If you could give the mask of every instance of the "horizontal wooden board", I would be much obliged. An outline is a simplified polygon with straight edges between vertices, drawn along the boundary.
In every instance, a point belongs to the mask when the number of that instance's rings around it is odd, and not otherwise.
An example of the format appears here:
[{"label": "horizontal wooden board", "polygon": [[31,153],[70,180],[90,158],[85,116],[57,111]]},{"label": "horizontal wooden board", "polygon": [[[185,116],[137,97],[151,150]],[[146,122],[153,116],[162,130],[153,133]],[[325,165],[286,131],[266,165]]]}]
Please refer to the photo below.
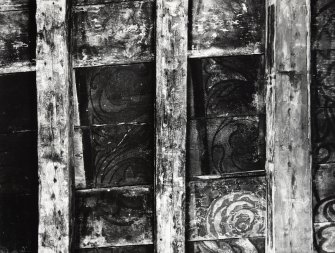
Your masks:
[{"label": "horizontal wooden board", "polygon": [[189,113],[191,117],[233,116],[250,115],[264,113],[264,65],[262,61],[262,56],[239,56],[229,57],[211,58],[195,59],[189,60],[189,66],[191,75],[189,75],[189,94],[188,98],[189,108]]},{"label": "horizontal wooden board", "polygon": [[313,76],[312,83],[313,93],[312,102],[314,107],[335,107],[335,85],[334,87],[335,79],[335,50],[324,50],[322,51],[318,50],[314,50],[312,53]]},{"label": "horizontal wooden board", "polygon": [[211,241],[207,241],[189,242],[187,245],[187,251],[185,252],[192,253],[265,253],[265,238],[262,237],[258,238],[244,238],[224,240]]},{"label": "horizontal wooden board", "polygon": [[154,25],[154,15],[155,5],[153,1],[130,1],[128,2],[111,3],[100,5],[76,6],[73,10],[73,32],[74,56],[76,66],[87,66],[94,65],[98,62],[100,65],[105,64],[110,64],[114,62],[127,60],[131,61],[143,59],[145,61],[152,57],[154,52],[154,33],[153,29]]},{"label": "horizontal wooden board", "polygon": [[325,164],[323,165],[319,165],[315,166],[314,171],[313,185],[314,193],[314,222],[320,223],[321,222],[335,222],[335,164]]},{"label": "horizontal wooden board", "polygon": [[35,73],[19,73],[21,74],[4,75],[0,77],[0,133],[4,133],[15,132],[25,130],[37,130],[36,101],[37,97],[36,92],[36,78]]},{"label": "horizontal wooden board", "polygon": [[335,223],[322,223],[320,224],[316,224],[314,225],[315,231],[315,242],[314,240],[315,251],[318,253],[334,253],[335,251]]},{"label": "horizontal wooden board", "polygon": [[37,252],[38,224],[38,194],[36,190],[32,195],[18,195],[10,194],[8,195],[0,194],[0,226],[1,230],[0,237],[0,252],[4,253],[11,252]]},{"label": "horizontal wooden board", "polygon": [[113,124],[135,122],[153,122],[154,108],[154,97],[155,83],[154,64],[150,63],[144,64],[135,64],[124,66],[99,67],[86,69],[76,69],[76,76],[79,102],[80,120],[82,126],[101,124]]},{"label": "horizontal wooden board", "polygon": [[[35,58],[36,38],[36,34],[35,13],[33,9],[32,10],[16,11],[12,11],[0,12],[0,69],[7,65],[9,65],[20,62],[21,63],[32,62]],[[16,72],[20,72],[19,68]]]},{"label": "horizontal wooden board", "polygon": [[25,194],[35,192],[38,186],[37,171],[37,136],[36,132],[23,132],[25,133],[7,134],[0,134],[0,194],[7,193],[16,193]]},{"label": "horizontal wooden board", "polygon": [[187,223],[186,234],[188,239],[192,241],[221,239],[232,238],[261,237],[265,236],[266,200],[266,183],[263,177],[257,178],[242,178],[219,180],[212,180],[194,181],[189,183],[189,187],[187,195]]},{"label": "horizontal wooden board", "polygon": [[313,45],[314,49],[328,50],[329,49],[335,49],[335,5],[333,0],[317,0],[312,2],[312,33]]},{"label": "horizontal wooden board", "polygon": [[187,173],[188,177],[204,175],[217,175],[229,173],[242,172],[258,170],[264,170],[264,122],[263,118],[253,117],[229,117],[197,120],[190,120],[188,124],[187,149]]},{"label": "horizontal wooden board", "polygon": [[77,192],[76,197],[76,220],[75,229],[78,239],[76,243],[76,247],[85,248],[89,248],[115,246],[130,245],[151,244],[153,236],[152,234],[153,228],[153,187],[123,187],[121,188],[115,188],[98,191],[91,191]]},{"label": "horizontal wooden board", "polygon": [[114,126],[94,127],[90,129],[83,129],[83,147],[84,163],[87,187],[106,187],[113,186],[134,185],[153,184],[154,168],[154,129],[153,125],[148,125],[126,124],[124,125]]},{"label": "horizontal wooden board", "polygon": [[328,163],[335,162],[335,131],[334,133],[335,125],[335,108],[321,108],[315,110],[313,116],[312,134],[313,156],[315,163]]},{"label": "horizontal wooden board", "polygon": [[152,245],[138,245],[134,246],[130,246],[114,247],[103,248],[85,249],[79,249],[74,252],[79,253],[153,253],[154,251],[154,246]]},{"label": "horizontal wooden board", "polygon": [[195,0],[191,2],[191,13],[189,42],[191,50],[204,50],[211,51],[221,49],[225,49],[229,52],[239,51],[242,54],[249,54],[263,51],[265,24],[265,4],[264,0],[219,0],[207,1]]}]

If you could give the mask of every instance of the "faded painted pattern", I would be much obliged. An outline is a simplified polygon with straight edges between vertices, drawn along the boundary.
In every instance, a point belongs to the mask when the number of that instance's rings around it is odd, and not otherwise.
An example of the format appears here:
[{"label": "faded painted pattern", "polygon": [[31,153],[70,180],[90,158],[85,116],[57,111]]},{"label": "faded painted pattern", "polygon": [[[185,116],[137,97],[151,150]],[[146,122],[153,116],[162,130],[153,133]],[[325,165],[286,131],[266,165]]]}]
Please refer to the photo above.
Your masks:
[{"label": "faded painted pattern", "polygon": [[261,237],[265,235],[266,200],[265,199],[265,182],[264,178],[243,178],[239,179],[212,180],[204,181],[194,181],[189,183],[188,204],[188,219],[187,238],[192,241],[197,240],[213,240],[229,238]]},{"label": "faded painted pattern", "polygon": [[264,41],[265,17],[265,2],[261,0],[196,0],[191,2],[192,6],[191,28],[190,35],[190,49],[195,50],[207,50],[214,51],[221,50],[227,54],[238,53],[242,54],[249,53],[258,53],[263,51]]},{"label": "faded painted pattern", "polygon": [[154,48],[154,34],[153,30],[154,20],[154,1],[131,1],[127,2],[112,3],[101,5],[76,6],[73,10],[73,16],[74,22],[73,35],[76,66],[88,66],[96,64],[109,64],[120,61],[126,62],[143,59],[152,59]]}]

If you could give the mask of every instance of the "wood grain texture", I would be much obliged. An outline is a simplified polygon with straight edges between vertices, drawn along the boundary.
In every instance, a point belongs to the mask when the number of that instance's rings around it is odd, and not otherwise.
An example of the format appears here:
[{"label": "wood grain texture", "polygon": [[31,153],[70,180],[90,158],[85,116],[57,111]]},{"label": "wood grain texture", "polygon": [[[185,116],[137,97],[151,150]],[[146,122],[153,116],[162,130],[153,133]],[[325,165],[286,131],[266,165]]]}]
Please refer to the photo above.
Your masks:
[{"label": "wood grain texture", "polygon": [[221,55],[238,54],[249,54],[262,52],[264,47],[265,8],[265,4],[263,0],[236,0],[232,1],[222,0],[204,1],[200,0],[196,0],[191,2],[190,44],[190,49],[197,51],[206,51],[209,53],[213,51],[219,51]]},{"label": "wood grain texture", "polygon": [[187,245],[187,252],[192,253],[211,253],[215,252],[226,253],[238,253],[242,252],[259,253],[265,253],[265,238],[259,237],[261,238],[244,238],[224,240],[210,241],[205,241],[189,242]]},{"label": "wood grain texture", "polygon": [[204,175],[223,175],[229,173],[264,170],[265,153],[264,146],[265,142],[264,133],[264,120],[254,116],[252,117],[227,117],[196,120],[189,120],[188,124],[187,145],[187,167],[188,177]]},{"label": "wood grain texture", "polygon": [[77,193],[76,197],[77,201],[76,208],[76,226],[75,230],[78,237],[78,241],[76,241],[76,248],[86,248],[107,247],[114,246],[151,244],[153,240],[153,191],[152,187],[122,187],[92,191],[86,190]]},{"label": "wood grain texture", "polygon": [[71,117],[70,102],[72,70],[68,44],[69,40],[68,35],[68,21],[69,7],[65,0],[45,1],[37,1],[36,21],[37,25],[37,55],[36,66],[38,118],[38,153],[39,175],[40,184],[39,191],[39,234],[38,251],[43,253],[56,252],[67,253],[71,251],[70,246],[71,234],[70,230],[71,216],[71,201],[72,177],[71,168],[72,146],[70,138],[71,125],[70,118]]},{"label": "wood grain texture", "polygon": [[265,236],[266,200],[266,184],[264,178],[235,178],[233,179],[193,181],[189,183],[189,189],[187,197],[188,213],[187,229],[186,234],[188,239],[192,241],[207,240],[213,240],[231,238],[243,238],[260,237]]},{"label": "wood grain texture", "polygon": [[310,153],[311,152],[310,137],[310,77],[309,73],[310,55],[310,1],[284,0],[279,1],[273,0],[268,3],[268,36],[267,47],[268,57],[267,61],[268,71],[267,110],[267,151],[268,197],[269,201],[268,212],[268,227],[267,252],[302,252],[311,253],[313,242],[312,213],[312,198],[305,198],[312,195],[312,177]]},{"label": "wood grain texture", "polygon": [[[0,12],[0,68],[4,68],[6,65],[19,64],[27,64],[27,62],[33,62],[35,58],[36,32],[36,26],[34,16],[34,9],[33,7],[29,10]],[[16,72],[21,72],[18,68]]]},{"label": "wood grain texture", "polygon": [[154,21],[154,1],[129,1],[127,2],[110,3],[101,5],[77,6],[73,8],[73,37],[75,65],[80,66],[104,65],[119,62],[147,61],[153,59],[154,45],[154,35],[153,31]]},{"label": "wood grain texture", "polygon": [[30,73],[25,73],[6,75],[0,76],[0,133],[5,133],[22,131],[27,130],[37,130],[36,109],[36,77],[35,73]]},{"label": "wood grain texture", "polygon": [[187,112],[186,114],[187,100],[186,95],[187,83],[187,34],[188,4],[188,0],[157,0],[156,5],[157,14],[156,35],[156,143],[156,164],[155,189],[156,211],[156,226],[155,241],[157,253],[181,253],[185,252],[185,167],[186,122]]},{"label": "wood grain texture", "polygon": [[143,64],[134,64],[122,66],[97,67],[93,68],[77,69],[76,74],[80,116],[80,126],[86,126],[112,124],[137,123],[153,123],[155,83],[154,70],[154,64],[149,63]]},{"label": "wood grain texture", "polygon": [[131,246],[111,247],[104,248],[84,249],[80,249],[74,252],[79,253],[152,253],[154,252],[154,248],[153,245],[137,245],[135,246]]},{"label": "wood grain texture", "polygon": [[265,108],[264,103],[264,65],[261,56],[241,56],[213,58],[193,59],[189,61],[190,65],[189,92],[188,100],[189,104],[189,116],[192,117],[236,116],[249,115],[247,116],[263,113]]}]

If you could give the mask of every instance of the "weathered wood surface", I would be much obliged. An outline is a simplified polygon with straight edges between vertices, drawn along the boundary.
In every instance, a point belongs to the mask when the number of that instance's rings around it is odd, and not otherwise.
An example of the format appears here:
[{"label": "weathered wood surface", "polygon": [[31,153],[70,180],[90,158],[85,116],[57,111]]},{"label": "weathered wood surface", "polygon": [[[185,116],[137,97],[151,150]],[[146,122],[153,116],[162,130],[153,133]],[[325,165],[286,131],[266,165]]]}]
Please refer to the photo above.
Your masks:
[{"label": "weathered wood surface", "polygon": [[152,253],[154,252],[154,248],[153,245],[138,245],[134,246],[130,246],[114,247],[103,248],[85,249],[80,249],[75,252],[78,253]]},{"label": "weathered wood surface", "polygon": [[313,134],[312,138],[313,142],[313,163],[328,163],[335,162],[335,131],[334,133],[335,125],[335,108],[319,108],[314,110],[313,117],[313,124],[312,126]]},{"label": "weathered wood surface", "polygon": [[335,251],[335,223],[318,223],[320,224],[315,224],[314,229],[315,227],[315,249],[317,253],[334,253]]},{"label": "weathered wood surface", "polygon": [[76,194],[77,203],[76,204],[76,226],[75,230],[79,240],[76,243],[76,247],[85,248],[106,247],[113,246],[132,245],[151,244],[153,240],[153,187],[124,187],[93,191],[85,190]]},{"label": "weathered wood surface", "polygon": [[18,195],[12,194],[8,195],[0,194],[0,226],[1,230],[0,237],[0,253],[15,252],[21,253],[26,252],[37,252],[38,217],[38,196],[37,189],[30,195]]},{"label": "weathered wood surface", "polygon": [[189,90],[191,89],[193,94],[189,94],[189,111],[190,117],[236,116],[247,115],[249,116],[260,113],[264,113],[264,66],[261,56],[235,56],[233,57],[213,58],[193,59],[189,61],[191,75],[189,85]]},{"label": "weathered wood surface", "polygon": [[259,170],[264,170],[264,163],[265,153],[264,146],[265,142],[264,133],[264,120],[261,120],[257,117],[225,117],[220,118],[197,120],[190,120],[188,123],[187,149],[188,153],[187,157],[188,177],[204,175],[222,175],[228,173]]},{"label": "weathered wood surface", "polygon": [[[36,31],[36,27],[34,15],[34,10],[13,11],[0,12],[0,68],[8,67],[11,65],[27,65],[35,59]],[[15,71],[20,72],[20,68]]]},{"label": "weathered wood surface", "polygon": [[80,113],[80,122],[82,126],[98,125],[105,124],[134,123],[139,122],[153,123],[155,83],[154,70],[154,64],[149,63],[143,64],[135,64],[124,66],[98,67],[86,69],[77,69],[76,74]]},{"label": "weathered wood surface", "polygon": [[1,11],[16,10],[20,10],[27,9],[30,7],[34,6],[35,4],[34,0],[0,0],[0,13]]},{"label": "weathered wood surface", "polygon": [[96,127],[89,129],[83,129],[83,150],[86,179],[86,186],[95,188],[113,186],[134,185],[153,184],[154,176],[154,129],[153,125],[124,124],[119,126],[112,126]]},{"label": "weathered wood surface", "polygon": [[312,31],[313,47],[314,49],[323,50],[335,49],[335,4],[333,0],[315,0],[311,1],[312,5]]},{"label": "weathered wood surface", "polygon": [[187,243],[187,253],[211,253],[215,252],[224,253],[238,253],[242,252],[259,253],[265,253],[265,238],[259,237],[261,238],[244,238],[224,240],[210,241],[205,241],[191,242]]},{"label": "weathered wood surface", "polygon": [[70,252],[71,231],[70,227],[71,219],[71,200],[72,178],[71,167],[74,163],[71,161],[72,151],[70,135],[71,124],[70,119],[71,115],[70,104],[72,69],[70,58],[68,42],[68,21],[69,7],[65,0],[56,0],[54,1],[37,1],[36,21],[37,27],[37,53],[36,65],[38,120],[38,153],[39,175],[40,184],[39,189],[39,239],[38,244],[39,252],[59,252],[66,253]]},{"label": "weathered wood surface", "polygon": [[312,196],[312,177],[310,153],[310,86],[309,66],[310,62],[310,1],[292,0],[274,0],[268,2],[268,38],[267,47],[268,57],[267,62],[269,78],[267,94],[267,150],[268,198],[269,202],[268,211],[268,221],[267,252],[302,252],[311,253],[313,244],[312,209],[312,198],[307,196]]},{"label": "weathered wood surface", "polygon": [[229,238],[241,238],[260,237],[265,236],[266,200],[266,184],[264,178],[235,178],[237,179],[214,180],[207,180],[190,182],[187,196],[188,214],[187,229],[186,234],[188,239],[192,241],[224,239]]},{"label": "weathered wood surface", "polygon": [[36,77],[35,73],[19,73],[21,74],[10,75],[6,75],[0,76],[0,133],[4,133],[21,131],[30,130],[37,130],[36,109]]},{"label": "weathered wood surface", "polygon": [[74,7],[73,12],[73,35],[75,66],[85,66],[109,64],[121,61],[121,62],[146,61],[153,59],[154,47],[154,35],[153,31],[154,21],[154,1],[142,1],[135,1],[111,3],[101,5],[79,6]]},{"label": "weathered wood surface", "polygon": [[187,95],[187,33],[188,11],[188,0],[157,0],[156,5],[156,49],[156,103],[155,107],[156,111],[156,144],[155,203],[156,207],[155,232],[155,252],[160,253],[185,253],[185,177],[186,147]]},{"label": "weathered wood surface", "polygon": [[263,0],[215,0],[211,1],[193,0],[191,6],[190,40],[189,44],[191,49],[195,51],[199,50],[220,53],[216,55],[245,54],[259,53],[263,51],[264,45],[265,15],[265,4]]}]

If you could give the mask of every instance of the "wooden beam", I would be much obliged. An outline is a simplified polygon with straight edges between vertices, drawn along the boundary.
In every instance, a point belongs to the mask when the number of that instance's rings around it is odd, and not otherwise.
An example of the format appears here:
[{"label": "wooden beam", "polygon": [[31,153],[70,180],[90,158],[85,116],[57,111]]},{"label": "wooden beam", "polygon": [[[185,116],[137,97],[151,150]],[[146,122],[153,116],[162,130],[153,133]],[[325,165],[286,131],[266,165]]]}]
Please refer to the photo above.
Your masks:
[{"label": "wooden beam", "polygon": [[38,0],[36,13],[37,33],[36,68],[37,87],[38,127],[38,154],[39,176],[40,183],[39,190],[39,237],[38,248],[40,253],[49,252],[59,252],[66,253],[70,252],[70,237],[71,175],[70,171],[71,163],[71,158],[70,150],[72,150],[70,138],[71,127],[70,120],[70,105],[71,65],[68,42],[68,5],[66,0]]},{"label": "wooden beam", "polygon": [[185,163],[186,159],[185,155],[186,135],[186,109],[187,47],[187,34],[188,0],[157,0],[156,53],[156,168],[155,185],[156,207],[156,231],[155,235],[156,251],[158,253],[179,252],[177,253],[185,252]]},{"label": "wooden beam", "polygon": [[266,249],[268,253],[277,252],[287,253],[292,252],[298,252],[311,253],[313,241],[312,212],[312,189],[311,185],[312,179],[311,165],[310,122],[310,11],[310,0],[270,0],[267,7],[268,24],[267,49],[267,66],[268,76],[267,99],[267,158],[268,192],[268,233]]}]

